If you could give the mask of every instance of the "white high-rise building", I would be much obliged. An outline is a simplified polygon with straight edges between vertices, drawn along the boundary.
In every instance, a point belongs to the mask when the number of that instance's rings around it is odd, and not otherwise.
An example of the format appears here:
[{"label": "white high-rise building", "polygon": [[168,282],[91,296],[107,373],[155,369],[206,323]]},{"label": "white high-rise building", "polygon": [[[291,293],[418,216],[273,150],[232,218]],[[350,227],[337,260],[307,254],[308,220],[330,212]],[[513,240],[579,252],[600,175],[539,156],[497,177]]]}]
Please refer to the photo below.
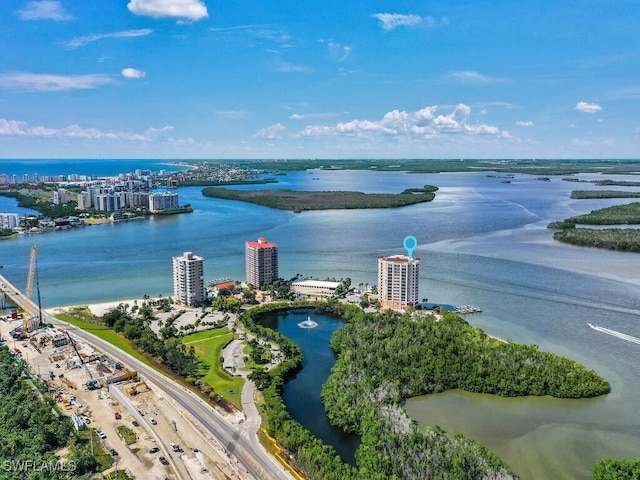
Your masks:
[{"label": "white high-rise building", "polygon": [[53,192],[53,196],[52,198],[53,204],[58,205],[63,205],[68,203],[69,201],[69,196],[67,191],[60,189],[62,190],[57,190]]},{"label": "white high-rise building", "polygon": [[83,193],[78,193],[77,198],[77,209],[82,210],[86,210],[91,209],[92,204],[91,200],[91,196],[90,193],[86,192],[81,192]]},{"label": "white high-rise building", "polygon": [[0,213],[0,228],[5,229],[12,229],[18,227],[20,222],[19,219],[19,215],[15,213]]},{"label": "white high-rise building", "polygon": [[396,255],[387,257],[382,256],[378,257],[378,289],[381,307],[383,309],[403,310],[410,306],[416,307],[419,302],[419,268],[420,258],[413,259],[403,255]]},{"label": "white high-rise building", "polygon": [[179,205],[178,194],[166,192],[162,193],[154,193],[149,195],[149,212],[156,212],[168,210],[175,210],[179,209]]},{"label": "white high-rise building", "polygon": [[204,282],[204,258],[195,255],[191,252],[185,252],[181,257],[173,257],[173,272],[174,300],[179,303],[191,306],[196,306],[202,304],[206,298],[206,294]]}]

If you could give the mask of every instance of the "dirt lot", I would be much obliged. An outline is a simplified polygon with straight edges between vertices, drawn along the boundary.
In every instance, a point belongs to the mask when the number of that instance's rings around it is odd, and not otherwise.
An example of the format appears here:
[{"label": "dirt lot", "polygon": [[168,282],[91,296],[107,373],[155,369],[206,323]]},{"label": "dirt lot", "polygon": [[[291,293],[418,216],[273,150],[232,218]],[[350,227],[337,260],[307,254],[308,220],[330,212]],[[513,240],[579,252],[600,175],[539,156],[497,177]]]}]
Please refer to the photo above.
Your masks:
[{"label": "dirt lot", "polygon": [[[106,378],[126,369],[126,364],[117,369],[112,359],[99,355],[90,347],[81,343],[76,345],[83,362],[70,344],[54,348],[50,340],[40,348],[40,340],[62,332],[54,330],[42,330],[34,335],[35,343],[31,341],[12,340],[8,332],[20,322],[0,321],[0,330],[10,349],[18,348],[29,364],[33,374],[48,380],[61,410],[70,414],[74,412],[85,421],[86,426],[103,432],[105,438],[93,437],[93,442],[101,442],[107,450],[114,449],[117,453],[117,468],[126,470],[134,478],[147,480],[180,478],[200,480],[217,479],[242,479],[247,477],[245,472],[238,472],[236,467],[225,455],[222,447],[206,442],[184,413],[178,412],[153,385],[139,385],[135,394],[131,395],[128,389],[144,379],[131,380],[111,385],[118,390],[107,391]],[[135,434],[134,441],[128,444],[116,428],[125,426]],[[87,388],[87,370],[101,384],[100,388],[91,390]],[[164,456],[170,463],[169,467],[160,463],[159,456]],[[170,443],[177,444],[178,451],[171,450]],[[160,449],[158,453],[149,453],[153,447]]]}]

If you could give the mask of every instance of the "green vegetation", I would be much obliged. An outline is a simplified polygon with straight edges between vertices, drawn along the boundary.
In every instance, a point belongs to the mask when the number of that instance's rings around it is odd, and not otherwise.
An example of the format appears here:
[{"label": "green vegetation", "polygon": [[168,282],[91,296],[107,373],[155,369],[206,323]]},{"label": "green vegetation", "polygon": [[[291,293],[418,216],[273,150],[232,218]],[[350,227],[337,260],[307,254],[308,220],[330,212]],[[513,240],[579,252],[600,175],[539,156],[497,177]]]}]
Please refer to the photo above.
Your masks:
[{"label": "green vegetation", "polygon": [[601,229],[575,228],[577,224],[584,225],[623,225],[640,224],[640,203],[623,204],[592,211],[588,214],[571,217],[560,222],[553,222],[548,225],[549,228],[562,229],[554,234],[554,239],[570,244],[623,251],[640,252],[640,229],[622,228]]},{"label": "green vegetation", "polygon": [[198,375],[201,382],[205,382],[211,387],[211,391],[217,393],[241,410],[241,392],[244,381],[242,377],[235,377],[228,374],[222,367],[222,349],[233,340],[234,334],[227,328],[220,329],[208,330],[195,333],[183,337],[183,343],[189,347],[194,347],[196,357],[199,362],[199,371]]},{"label": "green vegetation", "polygon": [[593,473],[593,480],[634,480],[640,478],[640,459],[626,460],[602,459],[594,466]]},{"label": "green vegetation", "polygon": [[361,192],[341,191],[303,191],[281,190],[231,190],[220,188],[205,188],[202,193],[208,197],[243,201],[283,210],[289,210],[297,212],[313,210],[343,209],[396,208],[431,201],[435,196],[436,187],[426,186],[422,188],[408,189],[400,194],[366,194]]},{"label": "green vegetation", "polygon": [[[607,382],[593,372],[568,359],[540,351],[537,347],[499,341],[472,327],[457,315],[448,314],[439,322],[432,317],[418,317],[390,312],[382,314],[367,314],[357,307],[334,302],[289,302],[264,306],[249,310],[240,317],[244,325],[260,338],[279,344],[285,360],[269,373],[257,368],[250,376],[263,391],[265,403],[261,407],[265,428],[283,447],[291,452],[295,465],[311,479],[435,479],[516,478],[494,454],[478,443],[459,435],[452,438],[438,427],[422,429],[412,424],[401,405],[410,396],[456,388],[508,396],[523,395],[552,395],[565,398],[578,398],[600,395],[610,391]],[[356,454],[357,467],[343,463],[330,446],[325,445],[290,417],[279,395],[284,381],[301,367],[301,353],[294,343],[257,323],[263,313],[279,309],[313,307],[339,314],[348,324],[333,335],[332,346],[338,355],[338,360],[323,390],[323,401],[330,421],[343,430],[360,434],[362,442]]]},{"label": "green vegetation", "polygon": [[[0,465],[4,465],[2,478],[10,480],[26,478],[37,480],[61,480],[69,478],[69,473],[73,473],[73,479],[94,474],[98,464],[90,454],[90,448],[80,440],[72,437],[73,427],[69,418],[57,411],[54,400],[49,396],[41,395],[35,387],[25,376],[25,367],[21,359],[15,359],[6,347],[0,347],[0,354],[0,437]],[[68,458],[60,458],[56,453],[65,447],[69,447]],[[38,466],[44,465],[46,468],[34,469],[33,465]]]},{"label": "green vegetation", "polygon": [[360,314],[353,316],[345,327],[335,332],[331,345],[338,355],[338,360],[321,394],[330,422],[342,429],[362,436],[362,444],[357,454],[358,468],[377,473],[372,478],[433,478],[425,475],[427,464],[435,478],[474,478],[500,476],[508,478],[508,468],[490,452],[475,442],[457,436],[452,439],[439,429],[431,427],[423,431],[412,425],[401,406],[407,397],[458,388],[473,392],[491,393],[504,396],[547,395],[563,398],[582,398],[609,393],[609,384],[595,373],[568,359],[541,351],[534,345],[520,345],[491,338],[454,314],[445,314],[440,322],[430,316],[418,317],[390,312],[382,314]]},{"label": "green vegetation", "polygon": [[597,185],[604,186],[629,186],[636,187],[640,186],[640,182],[632,181],[616,181],[608,179],[604,179],[606,180],[598,180],[593,182]]},{"label": "green vegetation", "polygon": [[0,238],[5,238],[15,236],[18,234],[11,229],[6,229],[2,228],[4,229],[0,229]]},{"label": "green vegetation", "polygon": [[38,211],[44,216],[51,218],[67,217],[77,215],[76,202],[71,202],[67,205],[54,205],[50,197],[53,193],[52,189],[44,190],[43,186],[40,190],[30,190],[28,194],[26,191],[10,190],[1,190],[0,195],[8,197],[15,198],[18,202],[19,207],[27,208]]},{"label": "green vegetation", "polygon": [[135,432],[128,427],[123,425],[118,425],[116,429],[121,437],[127,445],[137,442],[137,436]]},{"label": "green vegetation", "polygon": [[553,238],[559,241],[579,246],[591,247],[630,252],[640,252],[640,229],[625,229],[618,228],[604,229],[567,228],[553,234]]},{"label": "green vegetation", "polygon": [[263,180],[256,179],[242,180],[230,181],[208,180],[190,180],[180,181],[179,185],[182,187],[193,186],[213,186],[236,185],[254,185],[265,184],[278,183],[277,179],[269,178],[271,179],[261,179]]},{"label": "green vegetation", "polygon": [[619,191],[613,190],[576,190],[571,193],[570,198],[575,199],[591,199],[614,198],[640,198],[640,192]]},{"label": "green vegetation", "polygon": [[293,160],[289,159],[285,161],[255,161],[243,162],[243,166],[261,169],[289,171],[296,171],[314,169],[341,170],[359,170],[404,171],[422,173],[457,172],[472,171],[493,171],[509,173],[524,173],[534,175],[565,175],[569,174],[601,172],[609,174],[634,174],[638,172],[638,165],[637,160],[597,160],[581,159],[577,160],[539,159],[528,160],[524,159],[495,160],[469,159],[393,159],[385,160],[363,159],[353,159]]}]

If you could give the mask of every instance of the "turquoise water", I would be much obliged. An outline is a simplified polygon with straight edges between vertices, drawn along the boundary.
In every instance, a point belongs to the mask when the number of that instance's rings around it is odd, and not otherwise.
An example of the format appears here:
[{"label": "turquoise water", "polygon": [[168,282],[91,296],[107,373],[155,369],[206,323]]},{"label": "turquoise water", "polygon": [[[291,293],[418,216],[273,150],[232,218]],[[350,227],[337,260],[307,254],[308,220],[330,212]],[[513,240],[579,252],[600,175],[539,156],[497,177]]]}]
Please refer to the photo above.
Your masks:
[{"label": "turquoise water", "polygon": [[[279,245],[281,275],[287,279],[298,273],[319,278],[351,276],[353,284],[376,283],[377,256],[402,252],[403,237],[413,234],[419,242],[415,255],[421,257],[420,297],[436,303],[479,305],[484,311],[467,317],[471,323],[498,337],[539,345],[543,349],[571,357],[602,373],[612,384],[612,393],[591,406],[588,415],[571,416],[571,425],[555,423],[529,423],[530,433],[512,437],[498,428],[488,434],[509,440],[500,455],[525,478],[537,462],[551,465],[556,478],[586,478],[596,458],[606,455],[628,456],[630,450],[640,453],[640,419],[637,414],[637,400],[640,396],[640,346],[587,329],[587,321],[640,338],[640,255],[567,246],[553,242],[546,223],[625,200],[569,200],[569,193],[577,186],[553,176],[550,182],[537,181],[533,176],[517,175],[509,185],[481,173],[413,174],[394,172],[318,171],[290,172],[278,179],[283,183],[256,187],[377,192],[400,192],[406,188],[432,184],[441,187],[433,202],[394,210],[330,211],[295,214],[247,204],[202,197],[199,188],[179,189],[181,203],[191,203],[196,211],[192,214],[38,235],[0,242],[0,261],[4,274],[20,289],[25,286],[31,245],[38,244],[38,274],[44,307],[79,304],[172,293],[171,257],[189,250],[205,258],[205,277],[244,279],[244,241],[263,236]],[[441,420],[483,411],[485,402],[470,401],[460,404],[445,398]],[[0,211],[15,211],[15,201],[0,197]],[[317,419],[323,412],[309,409],[304,415]],[[527,424],[526,418],[514,417],[514,422]],[[579,188],[597,188],[590,184],[580,183]],[[473,427],[464,432],[475,436]],[[595,175],[579,175],[586,180]],[[317,376],[318,386],[325,380]]]}]

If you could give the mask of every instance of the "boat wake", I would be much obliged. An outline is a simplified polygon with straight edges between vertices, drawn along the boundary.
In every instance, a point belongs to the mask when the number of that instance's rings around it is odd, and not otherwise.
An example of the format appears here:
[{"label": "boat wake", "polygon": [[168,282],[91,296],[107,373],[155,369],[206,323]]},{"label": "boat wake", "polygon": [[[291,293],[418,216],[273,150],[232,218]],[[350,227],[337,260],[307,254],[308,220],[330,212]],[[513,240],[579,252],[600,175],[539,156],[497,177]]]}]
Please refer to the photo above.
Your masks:
[{"label": "boat wake", "polygon": [[622,339],[633,343],[640,344],[640,338],[639,338],[609,329],[593,325],[591,323],[587,323],[589,327],[597,331]]}]

